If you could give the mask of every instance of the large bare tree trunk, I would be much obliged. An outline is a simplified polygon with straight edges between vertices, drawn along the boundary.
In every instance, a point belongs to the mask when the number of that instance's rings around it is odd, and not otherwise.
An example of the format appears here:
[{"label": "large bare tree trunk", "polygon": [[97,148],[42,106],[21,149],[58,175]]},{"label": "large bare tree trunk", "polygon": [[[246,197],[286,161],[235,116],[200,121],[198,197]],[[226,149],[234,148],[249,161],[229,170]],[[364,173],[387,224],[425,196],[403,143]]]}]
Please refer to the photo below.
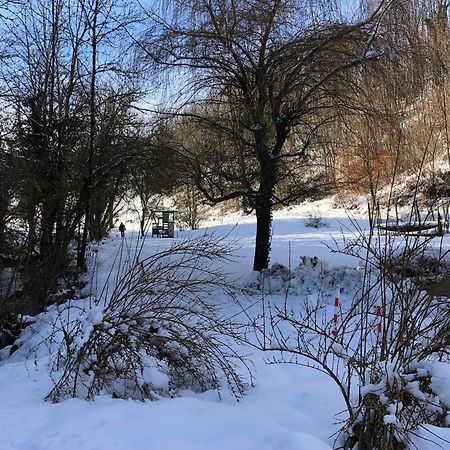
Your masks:
[{"label": "large bare tree trunk", "polygon": [[257,226],[255,244],[255,251],[253,267],[253,271],[262,271],[268,267],[271,242],[271,234],[272,212],[270,197],[268,198],[261,198],[259,204],[256,209]]},{"label": "large bare tree trunk", "polygon": [[261,143],[258,153],[260,156],[260,186],[256,196],[255,207],[257,222],[257,229],[255,243],[255,252],[253,270],[258,271],[264,270],[268,267],[269,261],[271,241],[271,229],[272,221],[273,197],[274,191],[277,181],[276,165],[276,160],[270,158],[270,153],[265,145]]}]

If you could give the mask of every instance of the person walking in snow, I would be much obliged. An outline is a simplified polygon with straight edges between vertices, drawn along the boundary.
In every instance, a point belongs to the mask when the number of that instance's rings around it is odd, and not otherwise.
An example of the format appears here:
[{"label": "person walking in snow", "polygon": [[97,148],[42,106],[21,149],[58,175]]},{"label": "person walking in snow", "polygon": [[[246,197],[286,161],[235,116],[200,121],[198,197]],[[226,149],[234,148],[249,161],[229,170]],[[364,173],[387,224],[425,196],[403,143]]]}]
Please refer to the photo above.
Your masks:
[{"label": "person walking in snow", "polygon": [[119,228],[120,234],[121,232],[121,237],[124,238],[126,229],[125,225],[121,222]]}]

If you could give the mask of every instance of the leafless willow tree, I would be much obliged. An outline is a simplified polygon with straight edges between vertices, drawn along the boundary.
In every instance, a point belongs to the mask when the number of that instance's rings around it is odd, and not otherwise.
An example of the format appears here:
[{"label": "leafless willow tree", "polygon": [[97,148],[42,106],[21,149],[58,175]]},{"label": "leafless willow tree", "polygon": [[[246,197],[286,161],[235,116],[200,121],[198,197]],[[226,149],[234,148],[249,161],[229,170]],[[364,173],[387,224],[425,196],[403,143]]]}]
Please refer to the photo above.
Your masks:
[{"label": "leafless willow tree", "polygon": [[[175,112],[189,118],[203,128],[205,135],[214,134],[219,145],[215,151],[221,152],[223,148],[230,149],[234,164],[222,164],[219,172],[186,151],[185,156],[192,165],[195,182],[208,201],[213,204],[244,196],[250,210],[256,211],[257,225],[254,270],[259,271],[267,267],[270,249],[272,210],[275,205],[286,204],[299,197],[299,193],[292,189],[279,198],[277,187],[288,175],[293,163],[304,159],[319,129],[330,122],[338,109],[346,106],[345,94],[355,83],[352,70],[380,56],[370,50],[380,18],[389,5],[383,1],[374,12],[359,20],[339,20],[334,6],[320,2],[254,0],[250,2],[216,0],[195,2],[172,2],[163,17],[155,11],[148,11],[151,26],[140,46],[146,57],[160,68],[181,72],[187,77],[181,93],[183,105],[195,105],[194,110],[179,109]],[[213,105],[214,114],[208,113],[208,105]],[[294,132],[298,132],[298,138],[291,140]]]}]

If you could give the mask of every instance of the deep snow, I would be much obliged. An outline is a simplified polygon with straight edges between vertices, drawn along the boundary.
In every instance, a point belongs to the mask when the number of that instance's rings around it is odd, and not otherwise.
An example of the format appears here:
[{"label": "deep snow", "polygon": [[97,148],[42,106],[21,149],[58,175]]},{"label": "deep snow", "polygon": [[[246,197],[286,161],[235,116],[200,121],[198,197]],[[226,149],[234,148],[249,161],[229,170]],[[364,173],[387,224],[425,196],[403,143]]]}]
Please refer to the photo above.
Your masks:
[{"label": "deep snow", "polygon": [[[266,364],[265,359],[268,355],[256,350],[247,349],[255,366],[256,384],[239,403],[224,392],[221,401],[214,390],[201,394],[185,391],[181,397],[150,402],[127,401],[98,396],[91,402],[72,398],[57,404],[44,403],[43,399],[52,387],[47,368],[48,358],[43,351],[34,358],[25,358],[23,353],[0,363],[0,449],[57,450],[110,450],[320,450],[330,449],[333,444],[333,435],[339,427],[339,412],[345,409],[337,388],[330,379],[315,370],[296,365]],[[367,221],[363,218],[349,219],[343,209],[333,209],[330,200],[314,204],[293,208],[275,213],[274,218],[271,263],[277,262],[293,268],[298,266],[301,256],[315,256],[332,266],[348,266],[352,270],[360,264],[360,260],[331,251],[343,236],[353,237],[352,219],[364,227]],[[176,240],[203,234],[206,228],[231,242],[238,240],[239,244],[233,262],[225,267],[230,277],[240,285],[244,285],[254,278],[251,269],[253,256],[255,227],[255,218],[235,215],[221,218],[196,231],[177,232]],[[85,290],[86,295],[102,288],[106,282],[109,270],[121,245],[120,233],[114,229],[110,235],[93,253],[93,264],[99,266]],[[140,245],[137,235],[138,222],[128,222],[125,245],[131,256]],[[147,238],[141,253],[142,258],[170,245],[173,240],[167,239]],[[305,218],[319,210],[329,226],[317,229],[305,227]],[[450,444],[440,441],[440,446],[420,440],[419,450],[450,449]],[[240,313],[235,304],[229,304],[229,314]],[[437,430],[440,435],[450,438],[448,430]],[[334,295],[331,286],[325,294],[325,299]],[[294,295],[303,295],[300,287]]]}]

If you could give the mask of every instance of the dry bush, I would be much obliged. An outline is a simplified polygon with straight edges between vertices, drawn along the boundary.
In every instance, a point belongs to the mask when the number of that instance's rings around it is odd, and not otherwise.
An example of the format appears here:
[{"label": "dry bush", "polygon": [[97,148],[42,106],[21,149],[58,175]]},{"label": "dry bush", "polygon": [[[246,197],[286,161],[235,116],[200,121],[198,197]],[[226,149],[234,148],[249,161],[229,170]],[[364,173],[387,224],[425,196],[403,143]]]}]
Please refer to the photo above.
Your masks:
[{"label": "dry bush", "polygon": [[195,230],[199,228],[201,222],[205,220],[207,216],[207,208],[203,203],[200,195],[193,186],[185,186],[178,191],[175,197],[175,205],[179,210],[177,219],[182,228],[186,229]]},{"label": "dry bush", "polygon": [[447,377],[450,373],[450,298],[436,296],[432,288],[448,281],[448,270],[443,269],[446,265],[446,255],[430,236],[394,236],[362,230],[354,220],[355,233],[353,239],[347,240],[336,250],[363,260],[361,285],[351,304],[343,304],[338,312],[338,323],[333,322],[333,306],[328,298],[307,296],[290,300],[290,289],[284,289],[286,295],[283,303],[266,301],[262,316],[255,321],[256,330],[262,350],[279,352],[270,360],[274,363],[294,363],[314,368],[327,374],[338,386],[346,405],[346,411],[336,443],[339,448],[365,450],[379,449],[396,450],[407,448],[422,426],[427,424],[447,426],[450,416],[450,398],[442,387],[432,382],[439,367]]},{"label": "dry bush", "polygon": [[319,211],[315,212],[312,212],[308,213],[308,216],[305,220],[305,226],[311,228],[324,228],[329,226],[328,221],[324,220]]},{"label": "dry bush", "polygon": [[[441,268],[446,265],[446,256],[441,247],[433,248],[433,238],[425,236],[373,236],[361,235],[359,245],[365,249],[368,277],[360,298],[356,302],[358,313],[355,329],[351,318],[342,322],[344,327],[350,325],[349,330],[343,329],[343,338],[351,352],[349,358],[357,369],[359,393],[358,401],[352,405],[353,415],[344,427],[348,437],[345,448],[352,448],[357,443],[360,450],[376,448],[391,449],[406,449],[411,443],[411,439],[423,425],[430,424],[440,426],[446,425],[446,417],[450,410],[449,400],[442,402],[439,398],[439,390],[434,390],[429,378],[434,364],[438,361],[445,364],[448,371],[450,341],[447,337],[450,329],[450,298],[434,296],[432,290],[423,291],[425,286],[434,286],[444,282],[447,275]],[[374,321],[381,321],[381,333],[374,335]],[[348,331],[359,330],[357,339],[348,340]],[[380,318],[374,317],[377,305],[381,312]],[[351,254],[356,248],[352,246],[346,248]]]},{"label": "dry bush", "polygon": [[60,333],[65,337],[54,360],[54,373],[58,377],[47,399],[55,403],[69,397],[90,398],[104,392],[120,398],[153,399],[159,396],[174,396],[183,388],[199,391],[218,389],[226,383],[237,400],[242,396],[251,373],[245,360],[235,349],[241,338],[238,326],[230,320],[223,319],[213,299],[217,296],[226,296],[227,300],[233,299],[235,291],[216,267],[230,257],[230,250],[214,238],[206,237],[181,242],[140,261],[136,261],[118,281],[111,295],[103,294],[92,306],[77,311],[73,304],[60,310],[53,335]]}]

